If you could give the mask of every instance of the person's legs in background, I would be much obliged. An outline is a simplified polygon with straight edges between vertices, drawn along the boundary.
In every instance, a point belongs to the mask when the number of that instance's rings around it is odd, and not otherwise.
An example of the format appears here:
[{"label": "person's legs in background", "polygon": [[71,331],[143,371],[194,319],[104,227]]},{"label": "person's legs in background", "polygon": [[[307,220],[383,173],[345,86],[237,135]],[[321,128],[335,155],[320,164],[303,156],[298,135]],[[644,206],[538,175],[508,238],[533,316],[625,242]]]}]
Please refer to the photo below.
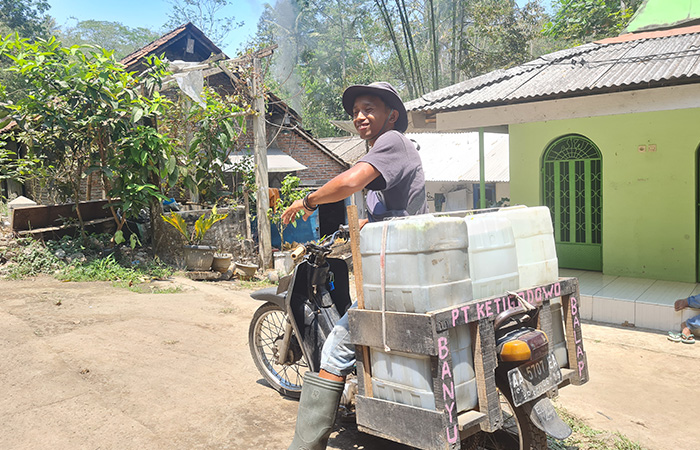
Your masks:
[{"label": "person's legs in background", "polygon": [[[681,330],[680,339],[682,342],[691,344],[695,342],[693,335],[696,333],[700,333],[700,315],[697,315],[686,321],[681,324]],[[683,299],[678,299],[674,304],[675,311],[680,311],[686,308],[695,308],[700,309],[700,294]]]}]

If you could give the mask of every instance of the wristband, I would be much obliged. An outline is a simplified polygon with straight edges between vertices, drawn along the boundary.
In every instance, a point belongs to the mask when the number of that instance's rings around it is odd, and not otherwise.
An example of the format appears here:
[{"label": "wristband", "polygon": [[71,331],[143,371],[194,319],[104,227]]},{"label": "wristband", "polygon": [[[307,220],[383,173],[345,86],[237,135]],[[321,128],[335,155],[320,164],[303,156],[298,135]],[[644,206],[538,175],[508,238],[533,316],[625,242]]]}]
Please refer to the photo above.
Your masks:
[{"label": "wristband", "polygon": [[308,200],[309,194],[308,194],[303,198],[302,202],[305,209],[309,211],[315,211],[317,208],[318,210],[318,205],[311,207]]}]

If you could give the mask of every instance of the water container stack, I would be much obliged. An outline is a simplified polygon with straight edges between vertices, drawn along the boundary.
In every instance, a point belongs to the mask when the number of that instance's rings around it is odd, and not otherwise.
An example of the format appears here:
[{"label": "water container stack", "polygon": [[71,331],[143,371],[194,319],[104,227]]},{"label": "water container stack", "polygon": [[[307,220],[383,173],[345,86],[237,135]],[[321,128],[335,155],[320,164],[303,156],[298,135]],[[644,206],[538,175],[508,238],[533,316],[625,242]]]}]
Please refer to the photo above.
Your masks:
[{"label": "water container stack", "polygon": [[[505,293],[533,285],[556,281],[558,274],[550,216],[547,208],[522,208],[505,209],[498,212],[452,217],[425,215],[369,224],[362,228],[360,247],[362,258],[365,309],[418,313],[423,313]],[[386,400],[434,410],[435,404],[429,356],[403,353],[379,348],[371,348],[372,385],[374,397]],[[452,356],[457,406],[459,412],[475,408],[478,402],[477,391],[473,362],[471,334],[467,325],[449,330],[450,352]],[[382,248],[384,255],[384,270],[381,264]],[[385,277],[382,289],[382,269]]]},{"label": "water container stack", "polygon": [[[499,210],[496,214],[507,217],[512,227],[516,246],[518,270],[520,282],[520,289],[526,289],[535,286],[556,282],[558,278],[558,265],[550,211],[546,206],[536,207],[515,206]],[[549,336],[551,345],[557,361],[561,367],[566,367],[568,363],[563,321],[561,307],[561,299],[557,298],[551,301],[552,321],[553,336]]]}]

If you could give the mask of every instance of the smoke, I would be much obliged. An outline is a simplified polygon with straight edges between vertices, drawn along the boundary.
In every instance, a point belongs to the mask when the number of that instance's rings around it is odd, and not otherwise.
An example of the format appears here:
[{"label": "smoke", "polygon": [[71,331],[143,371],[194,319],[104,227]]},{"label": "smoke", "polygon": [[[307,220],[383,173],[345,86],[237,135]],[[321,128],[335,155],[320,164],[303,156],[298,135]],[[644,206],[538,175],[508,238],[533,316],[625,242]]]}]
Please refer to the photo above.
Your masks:
[{"label": "smoke", "polygon": [[304,40],[299,26],[301,10],[294,0],[278,0],[273,7],[270,23],[278,48],[275,52],[275,62],[272,67],[272,73],[275,80],[279,83],[283,91],[287,93],[285,100],[296,111],[301,112],[302,108],[300,92],[302,88],[301,81],[297,72],[297,68],[300,62],[299,58],[303,50]]}]

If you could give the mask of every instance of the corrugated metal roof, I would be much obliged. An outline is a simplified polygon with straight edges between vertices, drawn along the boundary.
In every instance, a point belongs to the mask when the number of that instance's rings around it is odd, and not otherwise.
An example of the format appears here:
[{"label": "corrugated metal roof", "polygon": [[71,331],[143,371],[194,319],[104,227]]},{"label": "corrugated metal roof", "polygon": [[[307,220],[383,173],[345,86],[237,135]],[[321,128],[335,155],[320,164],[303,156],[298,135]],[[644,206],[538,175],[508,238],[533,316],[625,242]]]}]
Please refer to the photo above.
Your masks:
[{"label": "corrugated metal roof", "polygon": [[[419,153],[422,161],[426,181],[443,181],[447,182],[468,181],[478,182],[480,173],[479,166],[479,143],[478,132],[469,133],[407,133],[406,137],[416,142],[420,147]],[[496,133],[484,133],[485,159],[485,182],[509,182],[509,135]],[[349,164],[353,164],[365,154],[365,142],[357,136],[350,137],[326,138],[320,139],[324,146],[343,159]]]},{"label": "corrugated metal roof", "polygon": [[591,43],[542,56],[535,60],[507,70],[498,70],[428,94],[406,103],[407,111],[441,111],[518,103],[530,101],[636,89],[689,82],[700,82],[700,31],[695,27],[688,27],[687,33],[621,42],[605,42]]}]

